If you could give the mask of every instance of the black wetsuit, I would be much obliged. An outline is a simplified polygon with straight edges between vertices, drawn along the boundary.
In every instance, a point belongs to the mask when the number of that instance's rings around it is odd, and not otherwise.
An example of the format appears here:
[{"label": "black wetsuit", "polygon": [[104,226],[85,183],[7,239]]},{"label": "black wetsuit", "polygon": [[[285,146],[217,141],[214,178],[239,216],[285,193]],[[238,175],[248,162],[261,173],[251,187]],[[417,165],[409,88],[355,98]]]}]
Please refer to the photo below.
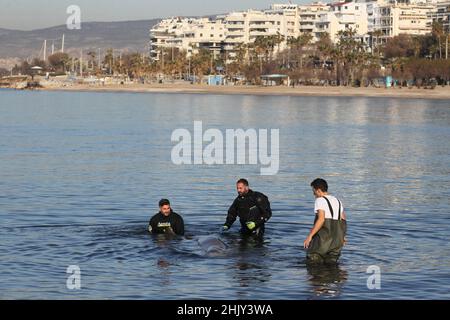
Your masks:
[{"label": "black wetsuit", "polygon": [[151,218],[149,225],[149,232],[156,234],[161,234],[169,232],[170,227],[176,235],[184,235],[184,222],[182,217],[176,213],[172,211],[169,216],[165,216],[160,212]]},{"label": "black wetsuit", "polygon": [[[265,229],[264,225],[272,216],[272,212],[268,198],[264,194],[250,190],[247,194],[237,197],[229,209],[225,225],[230,228],[239,216],[240,220],[241,226],[241,233],[246,234],[262,235]],[[253,230],[249,230],[246,224],[248,222],[255,222],[256,226]]]}]

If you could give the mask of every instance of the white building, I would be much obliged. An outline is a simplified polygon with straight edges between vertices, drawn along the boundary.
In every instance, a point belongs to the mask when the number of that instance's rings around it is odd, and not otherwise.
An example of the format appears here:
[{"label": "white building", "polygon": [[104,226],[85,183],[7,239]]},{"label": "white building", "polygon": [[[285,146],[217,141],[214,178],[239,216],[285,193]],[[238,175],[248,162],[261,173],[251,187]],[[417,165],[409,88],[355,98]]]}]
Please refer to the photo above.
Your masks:
[{"label": "white building", "polygon": [[200,48],[207,48],[216,53],[223,52],[228,53],[228,57],[233,58],[239,45],[253,43],[258,36],[279,36],[285,40],[274,48],[282,51],[286,46],[286,39],[295,38],[304,33],[310,33],[313,37],[313,41],[317,41],[321,34],[328,33],[333,42],[338,41],[338,33],[350,28],[355,31],[356,37],[367,44],[376,33],[378,42],[384,42],[388,38],[401,34],[422,35],[431,32],[432,21],[442,21],[448,31],[449,25],[449,18],[450,0],[342,0],[338,2],[328,4],[317,2],[305,5],[289,4],[273,4],[268,10],[250,10],[230,13],[211,20],[204,18],[172,18],[163,20],[151,29],[151,55],[156,60],[161,59],[162,48],[176,48],[186,51],[188,56],[197,53]]},{"label": "white building", "polygon": [[431,19],[432,17],[433,22],[437,22],[442,23],[444,31],[445,32],[450,33],[450,0],[446,0],[444,1],[440,1],[436,2],[435,7],[435,8],[431,14]]},{"label": "white building", "polygon": [[368,33],[380,33],[380,42],[384,42],[389,38],[397,36],[400,34],[419,35],[425,35],[431,32],[431,22],[432,24],[431,14],[436,6],[425,2],[413,1],[415,2],[407,1],[403,2],[378,0],[379,1],[369,4],[368,5]]},{"label": "white building", "polygon": [[251,43],[259,36],[268,36],[280,34],[283,35],[286,33],[286,22],[283,15],[276,11],[261,11],[250,10],[243,12],[233,12],[227,15],[224,19],[226,27],[226,42],[230,44],[245,43]]},{"label": "white building", "polygon": [[306,33],[310,33],[313,37],[313,42],[318,41],[318,36],[320,31],[317,29],[317,25],[320,20],[320,15],[329,11],[330,6],[324,3],[319,2],[315,2],[307,5],[299,5],[299,28],[300,34]]},{"label": "white building", "polygon": [[317,33],[321,33],[326,32],[330,35],[330,39],[334,42],[336,42],[338,38],[338,32],[350,29],[354,30],[357,36],[361,37],[367,34],[368,28],[367,3],[363,2],[339,2],[330,4],[330,11],[320,14],[319,20],[317,23]]},{"label": "white building", "polygon": [[168,19],[164,19],[150,30],[151,38],[150,44],[151,50],[151,57],[158,61],[161,57],[162,49],[167,49],[176,48],[185,51],[188,56],[198,53],[200,48],[207,48],[216,51],[221,50],[221,44],[225,39],[225,28],[224,21],[220,19],[212,21],[207,18],[196,19],[192,18],[172,18]]}]

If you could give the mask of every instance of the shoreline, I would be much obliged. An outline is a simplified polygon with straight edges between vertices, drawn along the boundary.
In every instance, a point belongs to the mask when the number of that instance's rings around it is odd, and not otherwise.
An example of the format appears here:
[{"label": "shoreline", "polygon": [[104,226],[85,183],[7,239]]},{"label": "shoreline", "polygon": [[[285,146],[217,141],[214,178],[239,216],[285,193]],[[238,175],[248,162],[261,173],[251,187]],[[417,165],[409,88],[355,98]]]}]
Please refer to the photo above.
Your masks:
[{"label": "shoreline", "polygon": [[397,87],[393,88],[359,87],[360,88],[348,87],[318,86],[299,86],[294,88],[282,86],[267,87],[261,86],[216,86],[181,84],[130,84],[118,85],[120,84],[95,85],[77,84],[68,86],[58,85],[49,85],[34,90],[43,91],[89,92],[112,92],[135,93],[168,93],[191,94],[209,94],[232,95],[250,95],[273,96],[301,96],[324,97],[334,97],[338,96],[347,97],[374,97],[397,98],[420,99],[436,99],[443,100],[450,99],[450,86],[436,86],[435,89],[427,89],[414,87],[410,88],[401,88]]}]

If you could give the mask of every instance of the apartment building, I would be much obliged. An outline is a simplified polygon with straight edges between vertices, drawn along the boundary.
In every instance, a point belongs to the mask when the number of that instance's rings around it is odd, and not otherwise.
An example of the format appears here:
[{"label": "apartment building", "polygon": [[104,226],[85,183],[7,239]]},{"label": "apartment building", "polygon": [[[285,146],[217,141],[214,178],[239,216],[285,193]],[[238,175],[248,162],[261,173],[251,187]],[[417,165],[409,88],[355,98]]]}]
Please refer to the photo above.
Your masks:
[{"label": "apartment building", "polygon": [[299,23],[299,30],[300,34],[309,33],[313,36],[313,42],[318,41],[319,32],[321,32],[317,29],[317,25],[320,20],[320,15],[328,12],[330,8],[330,5],[320,2],[316,2],[306,5],[299,5],[298,9],[299,13],[298,15]]},{"label": "apartment building", "polygon": [[341,2],[333,3],[329,5],[330,8],[328,12],[321,13],[319,16],[319,20],[316,24],[317,27],[316,32],[316,36],[318,39],[319,34],[326,32],[329,34],[332,41],[336,42],[338,38],[338,32],[350,29],[354,30],[357,36],[361,37],[367,34],[368,28],[367,3],[363,2],[359,3],[358,2],[346,2]]},{"label": "apartment building", "polygon": [[368,4],[368,33],[379,33],[379,38],[381,42],[385,42],[389,38],[402,34],[417,35],[424,35],[431,32],[432,19],[431,15],[435,7],[435,5],[424,2],[404,2],[377,0],[379,1]]},{"label": "apartment building", "polygon": [[435,3],[435,7],[431,14],[432,21],[441,23],[443,26],[444,32],[449,33],[450,33],[450,0],[445,0],[447,1],[439,1]]},{"label": "apartment building", "polygon": [[[450,0],[342,0],[337,2],[330,3],[314,2],[306,5],[290,4],[273,4],[268,10],[252,10],[233,12],[217,17],[213,20],[206,18],[174,18],[164,19],[150,30],[150,38],[151,56],[156,60],[161,59],[162,48],[177,48],[186,51],[187,55],[195,54],[202,48],[206,48],[216,53],[226,52],[230,58],[234,57],[239,45],[253,43],[258,36],[270,36],[277,35],[285,39],[294,38],[305,33],[310,33],[313,37],[313,41],[317,41],[322,34],[328,33],[333,42],[338,41],[338,32],[352,28],[355,32],[357,38],[369,45],[375,36],[378,42],[384,42],[389,38],[400,34],[423,35],[431,32],[432,21],[441,21],[446,29],[449,30]],[[283,50],[287,45],[285,41],[276,46],[275,50]]]},{"label": "apartment building", "polygon": [[176,48],[185,51],[188,56],[195,54],[202,48],[206,48],[215,51],[221,51],[221,45],[225,39],[226,28],[223,19],[211,20],[207,18],[202,18],[198,19],[192,18],[172,18],[168,19],[164,19],[150,30],[151,39],[150,42],[150,55],[155,60],[161,59],[162,49]]}]

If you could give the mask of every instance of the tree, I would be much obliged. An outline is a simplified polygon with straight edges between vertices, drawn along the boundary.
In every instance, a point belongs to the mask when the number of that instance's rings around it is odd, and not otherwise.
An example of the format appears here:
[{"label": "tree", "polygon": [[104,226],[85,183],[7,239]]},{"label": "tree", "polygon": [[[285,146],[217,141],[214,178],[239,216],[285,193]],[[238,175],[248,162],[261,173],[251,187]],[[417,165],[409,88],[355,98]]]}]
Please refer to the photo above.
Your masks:
[{"label": "tree", "polygon": [[3,68],[0,68],[0,77],[7,76],[11,73],[7,70],[8,69]]},{"label": "tree", "polygon": [[198,53],[194,55],[193,56],[191,60],[191,66],[193,71],[195,75],[199,76],[202,79],[204,75],[212,71],[211,68],[212,53],[209,49],[201,48]]},{"label": "tree", "polygon": [[290,61],[292,53],[295,58],[299,63],[300,68],[304,67],[303,66],[303,62],[305,51],[305,47],[309,46],[313,38],[313,36],[309,33],[304,33],[299,36],[295,38],[290,38],[288,42],[290,54],[288,60],[289,58]]},{"label": "tree", "polygon": [[330,35],[326,32],[320,34],[319,38],[315,45],[315,46],[317,50],[316,51],[318,54],[319,61],[324,62],[328,61],[331,57],[334,51],[334,45],[330,39]]},{"label": "tree", "polygon": [[103,65],[105,65],[109,71],[109,74],[113,74],[115,69],[114,66],[114,53],[112,48],[111,48],[107,50],[105,55],[104,58]]},{"label": "tree", "polygon": [[[380,29],[378,29],[374,31],[370,33],[370,34],[372,38],[372,53],[378,57],[380,54],[380,42],[379,40],[383,33]],[[373,40],[374,38],[375,40],[375,41]]]},{"label": "tree", "polygon": [[89,60],[88,60],[91,64],[91,69],[94,69],[95,67],[95,63],[96,55],[95,51],[89,51],[88,50],[87,55],[89,58]]},{"label": "tree", "polygon": [[439,59],[442,59],[442,41],[445,36],[444,30],[442,22],[436,21],[432,23],[432,33],[433,37],[437,40],[437,53],[439,53]]},{"label": "tree", "polygon": [[337,69],[336,75],[339,85],[341,80],[344,80],[345,84],[350,85],[354,84],[356,79],[355,75],[356,71],[362,71],[367,61],[367,56],[363,44],[356,39],[356,30],[354,29],[351,28],[338,32],[339,39],[333,54]]},{"label": "tree", "polygon": [[58,52],[48,57],[48,60],[51,66],[56,71],[66,72],[66,66],[68,65],[69,59],[69,55],[66,53]]},{"label": "tree", "polygon": [[47,63],[45,61],[38,58],[34,58],[31,64],[33,66],[38,66],[44,69],[48,68],[47,67]]},{"label": "tree", "polygon": [[15,65],[14,68],[12,70],[13,74],[30,75],[32,74],[31,65],[25,60],[19,65],[21,66]]},{"label": "tree", "polygon": [[401,34],[388,40],[384,48],[384,57],[388,59],[398,58],[405,57],[414,57],[417,52],[417,42],[415,42],[412,36],[405,34]]}]

